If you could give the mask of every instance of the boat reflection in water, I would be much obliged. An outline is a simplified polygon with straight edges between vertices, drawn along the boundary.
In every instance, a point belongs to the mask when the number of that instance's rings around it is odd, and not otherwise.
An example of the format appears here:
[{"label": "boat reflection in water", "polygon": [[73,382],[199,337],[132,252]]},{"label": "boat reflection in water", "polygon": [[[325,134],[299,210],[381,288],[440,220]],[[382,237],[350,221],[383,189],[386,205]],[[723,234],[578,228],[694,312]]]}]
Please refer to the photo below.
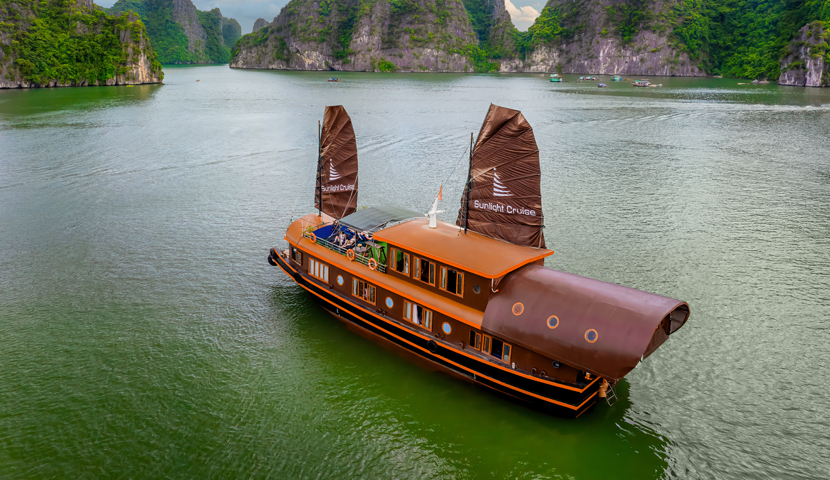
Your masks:
[{"label": "boat reflection in water", "polygon": [[545,246],[541,200],[539,154],[532,128],[519,111],[491,105],[470,155],[469,173],[455,226],[437,219],[442,187],[427,215],[387,205],[357,210],[358,164],[356,140],[350,117],[341,106],[327,107],[320,135],[315,203],[318,212],[293,221],[286,232],[287,249],[272,248],[268,260],[317,297],[328,312],[380,343],[405,352],[455,376],[489,388],[538,409],[563,416],[578,417],[604,397],[613,398],[613,386],[685,323],[690,311],[685,302],[544,267],[544,259],[554,253]]}]

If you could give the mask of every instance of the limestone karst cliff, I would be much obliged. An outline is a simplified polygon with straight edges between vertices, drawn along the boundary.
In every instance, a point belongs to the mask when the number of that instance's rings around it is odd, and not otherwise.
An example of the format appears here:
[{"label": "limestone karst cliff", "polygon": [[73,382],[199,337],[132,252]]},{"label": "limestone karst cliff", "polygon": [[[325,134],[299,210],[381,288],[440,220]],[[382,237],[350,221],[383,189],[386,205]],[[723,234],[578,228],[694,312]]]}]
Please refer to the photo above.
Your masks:
[{"label": "limestone karst cliff", "polygon": [[236,20],[224,17],[218,8],[208,11],[198,11],[191,0],[118,0],[109,11],[114,12],[124,12],[131,11],[137,13],[142,19],[147,28],[148,35],[163,64],[226,63],[230,60],[230,48],[241,35],[241,27]]},{"label": "limestone karst cliff", "polygon": [[667,20],[674,6],[673,1],[637,0],[630,1],[608,0],[550,0],[528,32],[518,35],[514,57],[500,63],[500,72],[549,72],[602,74],[703,76],[707,73],[691,59],[689,53],[678,49],[673,45]]},{"label": "limestone karst cliff", "polygon": [[105,14],[89,0],[70,1],[66,0],[18,0],[0,3],[0,88],[25,88],[51,86],[129,85],[162,82],[163,76],[161,65],[150,45],[144,25],[136,15],[124,14],[116,16]]},{"label": "limestone karst cliff", "polygon": [[243,37],[235,44],[231,66],[239,68],[364,71],[418,71],[453,72],[474,71],[473,61],[467,53],[478,42],[461,0],[378,0],[371,2],[356,0],[292,0],[282,10],[279,16],[268,26]]},{"label": "limestone karst cliff", "polygon": [[830,31],[823,22],[816,21],[801,28],[798,35],[789,46],[786,54],[781,62],[781,73],[778,79],[779,84],[795,86],[824,87],[830,86],[830,48],[828,44],[830,40]]},{"label": "limestone karst cliff", "polygon": [[[464,71],[615,73],[631,75],[706,75],[686,54],[673,48],[666,29],[652,28],[651,17],[630,21],[624,33],[617,24],[625,23],[613,8],[615,0],[550,0],[542,15],[528,32],[517,32],[502,0],[378,0],[371,2],[348,0],[292,0],[265,30],[259,29],[241,39],[234,49],[231,66],[237,68],[385,71]],[[656,0],[648,0],[645,5],[659,14],[672,7]]]},{"label": "limestone karst cliff", "polygon": [[253,27],[252,32],[256,32],[262,28],[268,25],[268,23],[265,19],[261,18],[258,18],[254,23]]}]

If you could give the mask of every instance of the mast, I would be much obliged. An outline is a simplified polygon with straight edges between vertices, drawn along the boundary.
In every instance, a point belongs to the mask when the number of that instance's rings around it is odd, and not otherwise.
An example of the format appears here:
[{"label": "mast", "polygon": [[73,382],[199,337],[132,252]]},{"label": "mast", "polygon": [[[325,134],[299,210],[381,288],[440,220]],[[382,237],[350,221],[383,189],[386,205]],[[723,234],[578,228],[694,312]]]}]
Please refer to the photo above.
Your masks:
[{"label": "mast", "polygon": [[469,207],[470,189],[472,178],[473,137],[474,133],[475,132],[471,132],[470,148],[469,153],[469,157],[468,176],[467,183],[465,187],[465,200],[466,198],[464,221],[464,233],[467,234],[468,225]]},{"label": "mast", "polygon": [[321,177],[322,157],[322,130],[321,123],[318,119],[318,153],[317,176],[317,196],[318,212],[318,216],[321,216],[322,210],[322,181]]}]

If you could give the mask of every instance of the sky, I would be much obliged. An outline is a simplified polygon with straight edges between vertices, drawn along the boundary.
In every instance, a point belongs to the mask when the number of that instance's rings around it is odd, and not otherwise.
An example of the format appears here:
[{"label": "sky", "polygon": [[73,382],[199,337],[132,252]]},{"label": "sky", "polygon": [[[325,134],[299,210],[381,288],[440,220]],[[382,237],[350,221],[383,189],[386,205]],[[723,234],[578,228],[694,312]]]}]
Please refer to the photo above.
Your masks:
[{"label": "sky", "polygon": [[[256,19],[260,17],[271,23],[288,0],[192,0],[198,10],[206,11],[218,7],[224,17],[236,19],[240,23],[243,34],[250,33]],[[532,25],[533,21],[539,14],[546,2],[542,0],[505,0],[506,8],[518,30],[525,31]],[[104,7],[111,7],[117,0],[96,0],[95,3]]]}]

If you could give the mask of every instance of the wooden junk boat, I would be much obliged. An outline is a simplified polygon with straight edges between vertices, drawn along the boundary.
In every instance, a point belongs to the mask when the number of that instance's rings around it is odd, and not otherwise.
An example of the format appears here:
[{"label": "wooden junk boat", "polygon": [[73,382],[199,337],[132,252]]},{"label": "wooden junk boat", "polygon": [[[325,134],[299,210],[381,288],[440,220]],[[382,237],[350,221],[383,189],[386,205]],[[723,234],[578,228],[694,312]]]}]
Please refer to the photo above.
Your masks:
[{"label": "wooden junk boat", "polygon": [[549,413],[578,418],[602,397],[613,397],[613,386],[685,323],[690,311],[685,302],[544,267],[544,259],[555,252],[545,248],[541,202],[539,155],[532,129],[519,111],[491,105],[471,153],[468,178],[455,226],[436,219],[440,191],[428,215],[395,207],[373,207],[357,210],[358,169],[356,141],[350,118],[342,106],[326,107],[320,138],[315,199],[317,212],[292,221],[284,236],[289,248],[271,250],[268,260],[316,297],[327,311],[354,329],[388,347],[414,355],[435,368],[502,393]]}]

